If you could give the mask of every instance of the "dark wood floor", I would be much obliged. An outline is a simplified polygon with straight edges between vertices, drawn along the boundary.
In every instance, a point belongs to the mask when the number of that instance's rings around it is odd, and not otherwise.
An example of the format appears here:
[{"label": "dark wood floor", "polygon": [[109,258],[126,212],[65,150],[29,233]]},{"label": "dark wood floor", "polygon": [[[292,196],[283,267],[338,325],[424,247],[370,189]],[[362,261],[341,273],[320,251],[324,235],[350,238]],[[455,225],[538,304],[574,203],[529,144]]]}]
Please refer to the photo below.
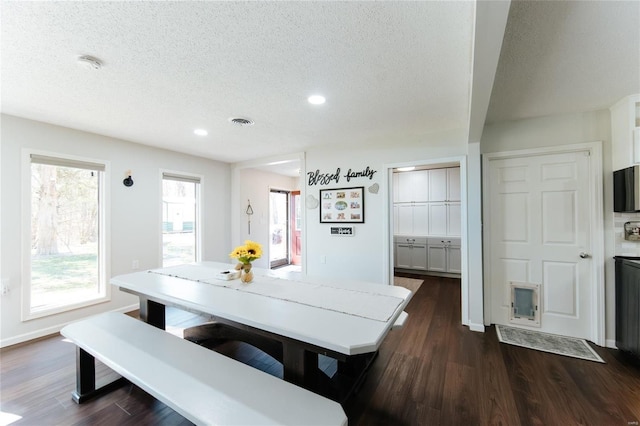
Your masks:
[{"label": "dark wood floor", "polygon": [[[616,350],[593,347],[607,364],[579,360],[498,343],[494,328],[487,329],[486,333],[473,333],[460,324],[460,299],[459,280],[447,278],[428,278],[407,307],[409,318],[403,329],[394,331],[387,337],[363,386],[345,407],[351,425],[476,425],[491,424],[514,425],[637,425],[640,420],[640,366]],[[75,385],[75,347],[57,335],[40,340],[0,350],[1,374],[0,416],[11,414],[22,417],[15,424],[42,425],[180,425],[189,423],[175,412],[131,384],[80,407],[72,402],[70,394]],[[282,367],[267,355],[245,344],[227,343],[219,347],[220,351],[277,376],[282,374]],[[198,323],[200,319],[181,311],[171,311],[167,320],[178,335],[181,328]],[[321,367],[331,375],[332,362],[324,358]],[[101,375],[110,375],[107,368],[98,368]]]}]

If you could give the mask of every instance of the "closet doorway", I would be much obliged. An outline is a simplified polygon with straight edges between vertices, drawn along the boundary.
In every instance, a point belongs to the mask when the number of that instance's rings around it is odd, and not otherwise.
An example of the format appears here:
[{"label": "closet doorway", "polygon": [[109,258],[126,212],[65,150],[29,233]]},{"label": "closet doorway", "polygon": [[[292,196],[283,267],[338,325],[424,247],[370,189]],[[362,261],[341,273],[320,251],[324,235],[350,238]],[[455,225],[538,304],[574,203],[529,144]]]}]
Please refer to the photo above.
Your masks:
[{"label": "closet doorway", "polygon": [[466,250],[467,240],[465,223],[466,219],[466,164],[461,158],[435,160],[431,162],[413,162],[409,164],[391,164],[387,166],[389,181],[389,275],[392,283],[395,276],[431,279],[438,277],[455,280],[461,285],[461,302],[462,324],[468,323],[468,306],[466,302],[468,282],[466,275]]}]

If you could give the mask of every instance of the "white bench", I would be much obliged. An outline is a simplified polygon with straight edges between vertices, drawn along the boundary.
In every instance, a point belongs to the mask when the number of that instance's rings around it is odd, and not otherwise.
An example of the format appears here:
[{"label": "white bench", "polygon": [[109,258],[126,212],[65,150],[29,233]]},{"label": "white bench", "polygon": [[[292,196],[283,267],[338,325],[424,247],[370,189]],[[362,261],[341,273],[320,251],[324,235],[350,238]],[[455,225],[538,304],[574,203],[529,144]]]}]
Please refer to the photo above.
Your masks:
[{"label": "white bench", "polygon": [[340,404],[234,360],[185,340],[126,315],[117,313],[106,313],[67,325],[60,332],[77,345],[77,388],[72,398],[80,404],[103,390],[95,388],[94,358],[98,359],[114,371],[170,407],[195,424],[222,425],[347,425],[347,418]]},{"label": "white bench", "polygon": [[406,311],[402,311],[394,323],[392,327],[392,329],[398,329],[403,327],[405,323],[408,318],[408,314]]}]

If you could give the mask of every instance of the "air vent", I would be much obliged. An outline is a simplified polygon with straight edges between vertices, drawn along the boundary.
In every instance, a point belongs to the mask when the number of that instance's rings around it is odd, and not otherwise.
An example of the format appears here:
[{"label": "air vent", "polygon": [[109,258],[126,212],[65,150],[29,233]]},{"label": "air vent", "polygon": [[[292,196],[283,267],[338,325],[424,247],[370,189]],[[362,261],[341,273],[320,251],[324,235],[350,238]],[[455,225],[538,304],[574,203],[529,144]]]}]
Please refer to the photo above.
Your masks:
[{"label": "air vent", "polygon": [[238,118],[229,118],[229,121],[234,124],[240,126],[250,126],[254,124],[254,121],[251,120],[247,118],[242,118],[236,117]]},{"label": "air vent", "polygon": [[101,69],[102,66],[102,62],[97,58],[88,55],[84,55],[77,58],[77,63],[86,69],[93,70],[97,70]]}]

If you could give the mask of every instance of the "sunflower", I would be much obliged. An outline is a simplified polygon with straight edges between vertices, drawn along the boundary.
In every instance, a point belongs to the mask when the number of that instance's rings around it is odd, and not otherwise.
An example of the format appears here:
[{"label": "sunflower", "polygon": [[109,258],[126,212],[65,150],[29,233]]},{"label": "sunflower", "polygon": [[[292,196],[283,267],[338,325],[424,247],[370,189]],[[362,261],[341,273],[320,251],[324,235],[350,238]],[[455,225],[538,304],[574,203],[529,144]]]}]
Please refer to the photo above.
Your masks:
[{"label": "sunflower", "polygon": [[253,241],[247,240],[245,242],[245,246],[247,251],[249,255],[255,259],[261,258],[262,254],[262,246],[258,243]]},{"label": "sunflower", "polygon": [[230,257],[237,259],[240,263],[246,264],[251,262],[261,257],[262,253],[262,248],[259,243],[247,240],[244,245],[236,247],[230,254]]}]

